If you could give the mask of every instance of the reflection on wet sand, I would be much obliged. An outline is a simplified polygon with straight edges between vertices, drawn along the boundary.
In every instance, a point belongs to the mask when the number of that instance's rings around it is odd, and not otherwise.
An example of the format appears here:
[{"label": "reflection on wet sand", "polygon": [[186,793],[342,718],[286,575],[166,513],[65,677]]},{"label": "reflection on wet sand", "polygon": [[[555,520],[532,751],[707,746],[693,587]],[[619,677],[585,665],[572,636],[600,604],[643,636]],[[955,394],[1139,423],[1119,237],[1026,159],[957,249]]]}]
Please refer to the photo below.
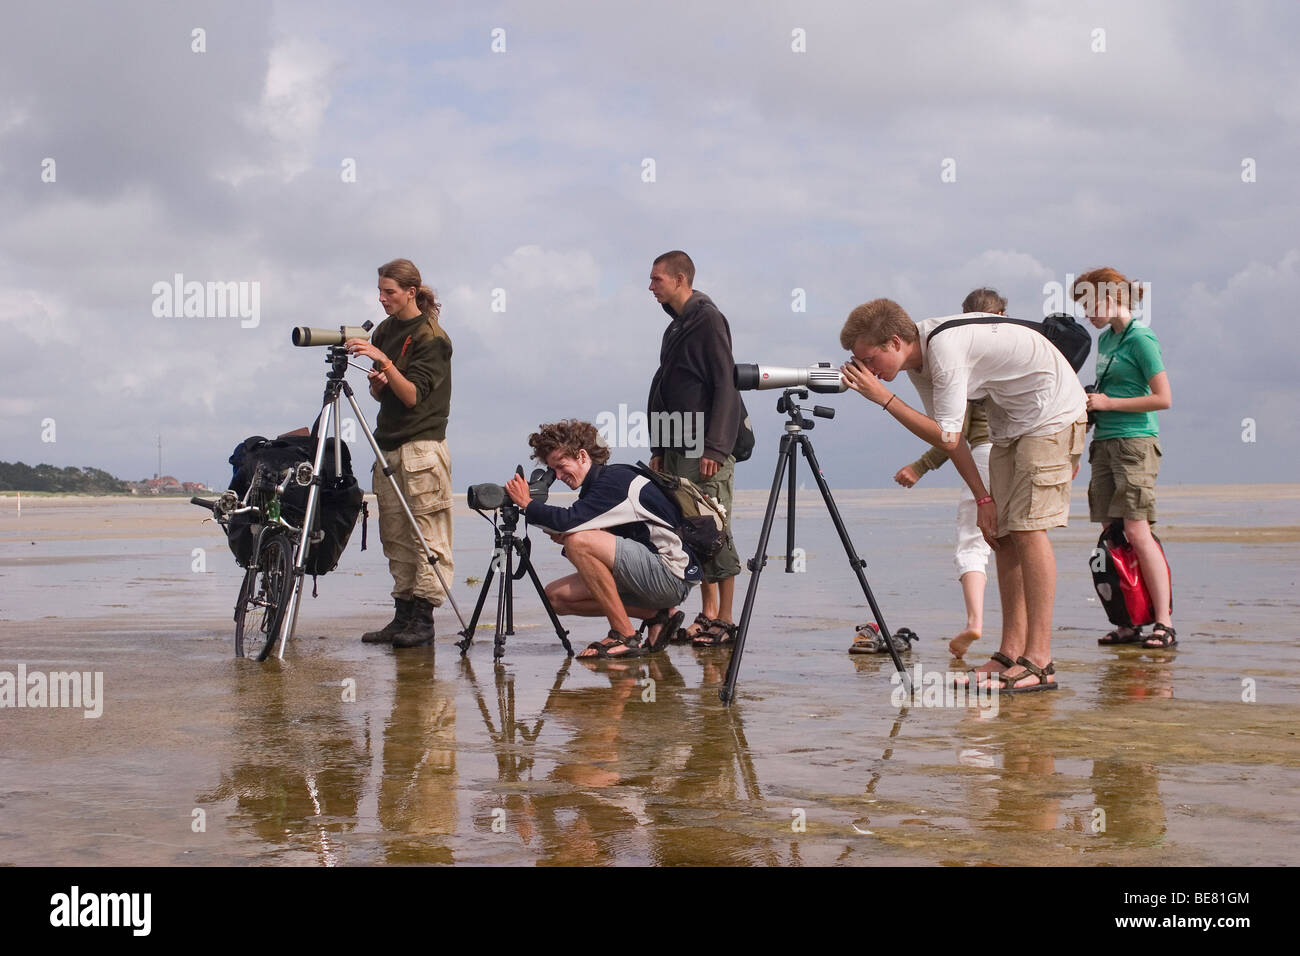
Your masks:
[{"label": "reflection on wet sand", "polygon": [[[337,713],[325,715],[295,693],[295,688],[244,661],[231,661],[229,699],[235,710],[233,733],[239,744],[239,755],[230,770],[222,771],[216,786],[195,796],[199,806],[233,799],[235,806],[228,818],[237,826],[248,828],[263,841],[286,850],[308,850],[322,865],[338,864],[340,835],[355,826],[368,760],[368,741],[358,738],[354,728]],[[279,661],[269,665],[279,669]]]},{"label": "reflection on wet sand", "polygon": [[456,711],[454,688],[435,679],[435,656],[432,648],[414,648],[415,653],[393,654],[395,670],[392,711],[384,727],[383,774],[378,793],[378,819],[385,833],[385,861],[392,863],[454,862],[454,855],[444,838],[457,832]]},{"label": "reflection on wet sand", "polygon": [[[0,585],[10,618],[0,629],[0,669],[104,671],[103,717],[31,708],[0,710],[0,863],[356,865],[373,863],[550,864],[1287,865],[1300,861],[1293,794],[1300,785],[1300,653],[1289,636],[1294,612],[1294,551],[1244,534],[1262,523],[1250,507],[1300,528],[1300,488],[1290,498],[1172,497],[1194,521],[1221,520],[1226,539],[1165,540],[1197,555],[1170,558],[1185,570],[1178,586],[1188,636],[1172,651],[1097,646],[1099,617],[1085,560],[1096,538],[1086,525],[1061,531],[1060,597],[1054,640],[1061,691],[1000,699],[997,717],[922,700],[902,709],[891,703],[890,663],[846,654],[844,635],[866,611],[831,574],[765,577],[737,701],[731,709],[716,700],[729,652],[673,647],[654,657],[589,665],[562,657],[543,611],[522,601],[506,659],[495,667],[484,644],[462,662],[441,616],[438,647],[399,652],[359,645],[355,635],[370,625],[381,559],[323,585],[285,662],[230,660],[231,578],[192,572],[193,520],[182,502],[171,537],[129,537],[107,543],[77,531],[95,517],[121,526],[164,505],[83,503],[47,536],[38,508],[0,530]],[[906,535],[886,520],[897,506],[884,493],[839,502],[852,529],[868,529],[888,563],[872,570],[882,606],[922,635],[907,661],[944,671],[952,612],[933,597],[950,573],[944,552],[951,502],[911,507]],[[812,557],[833,551],[837,539],[810,514],[800,543]],[[539,574],[561,573],[559,554],[539,549]],[[738,501],[738,522],[757,522],[756,507]],[[124,542],[134,549],[129,563],[111,555]]]}]

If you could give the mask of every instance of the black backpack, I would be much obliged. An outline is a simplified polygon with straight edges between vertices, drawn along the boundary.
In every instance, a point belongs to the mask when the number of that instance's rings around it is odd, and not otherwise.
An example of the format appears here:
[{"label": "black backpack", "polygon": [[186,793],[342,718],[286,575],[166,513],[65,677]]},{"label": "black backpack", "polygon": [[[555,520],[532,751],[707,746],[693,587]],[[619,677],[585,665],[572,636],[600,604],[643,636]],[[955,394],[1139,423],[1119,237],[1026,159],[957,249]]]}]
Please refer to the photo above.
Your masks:
[{"label": "black backpack", "polygon": [[973,324],[1011,323],[1034,329],[1042,334],[1055,345],[1076,372],[1081,369],[1091,352],[1092,335],[1070,315],[1063,313],[1055,313],[1046,317],[1041,323],[998,316],[983,316],[954,319],[941,323],[927,335],[927,345],[936,334],[948,328]]},{"label": "black backpack", "polygon": [[638,462],[634,470],[651,481],[678,510],[681,520],[673,529],[689,551],[702,563],[712,560],[726,545],[725,509],[714,499],[705,493],[693,482],[685,478],[663,474],[652,470],[642,462]]},{"label": "black backpack", "polygon": [[[305,565],[305,572],[314,576],[328,573],[337,566],[364,505],[364,495],[352,473],[350,449],[342,442],[342,474],[334,462],[334,445],[331,439],[327,444],[322,466],[322,479],[317,516],[312,532],[322,536],[311,547]],[[240,443],[229,458],[233,471],[230,488],[242,499],[247,492],[259,466],[265,466],[276,476],[300,463],[313,461],[317,438],[307,435],[269,440],[261,436],[253,436]],[[244,515],[231,519],[228,543],[240,566],[248,567],[253,560],[259,528]],[[288,522],[300,526],[305,514],[309,488],[291,481],[282,497],[282,515]],[[365,547],[365,528],[363,524],[363,551]]]}]

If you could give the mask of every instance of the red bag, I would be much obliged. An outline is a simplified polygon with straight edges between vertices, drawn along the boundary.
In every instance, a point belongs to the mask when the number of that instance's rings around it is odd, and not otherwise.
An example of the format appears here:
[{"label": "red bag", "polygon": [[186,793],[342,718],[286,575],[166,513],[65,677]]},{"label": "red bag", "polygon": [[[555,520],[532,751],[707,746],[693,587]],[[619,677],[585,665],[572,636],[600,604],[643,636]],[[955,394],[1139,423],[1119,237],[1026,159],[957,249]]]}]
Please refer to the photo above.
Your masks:
[{"label": "red bag", "polygon": [[[1111,623],[1121,627],[1135,628],[1156,622],[1152,599],[1142,575],[1137,555],[1123,533],[1121,521],[1114,521],[1101,535],[1089,562],[1096,591]],[[1171,613],[1173,608],[1171,572],[1166,559],[1166,572],[1169,576]],[[1153,534],[1153,538],[1164,554],[1159,538]]]}]

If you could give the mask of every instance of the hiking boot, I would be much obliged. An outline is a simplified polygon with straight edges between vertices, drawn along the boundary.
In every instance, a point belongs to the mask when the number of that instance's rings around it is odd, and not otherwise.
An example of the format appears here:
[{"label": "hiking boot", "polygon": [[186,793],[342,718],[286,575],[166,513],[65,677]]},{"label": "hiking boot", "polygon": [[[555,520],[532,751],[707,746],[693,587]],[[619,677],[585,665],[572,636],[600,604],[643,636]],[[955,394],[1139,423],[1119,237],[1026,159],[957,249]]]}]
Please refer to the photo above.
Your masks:
[{"label": "hiking boot", "polygon": [[432,643],[434,639],[433,603],[416,596],[413,600],[413,608],[406,627],[403,631],[394,636],[392,640],[393,647],[398,648],[414,647]]},{"label": "hiking boot", "polygon": [[394,598],[395,614],[393,620],[378,630],[367,632],[361,637],[362,643],[391,643],[396,635],[405,630],[410,621],[414,605],[412,599]]}]

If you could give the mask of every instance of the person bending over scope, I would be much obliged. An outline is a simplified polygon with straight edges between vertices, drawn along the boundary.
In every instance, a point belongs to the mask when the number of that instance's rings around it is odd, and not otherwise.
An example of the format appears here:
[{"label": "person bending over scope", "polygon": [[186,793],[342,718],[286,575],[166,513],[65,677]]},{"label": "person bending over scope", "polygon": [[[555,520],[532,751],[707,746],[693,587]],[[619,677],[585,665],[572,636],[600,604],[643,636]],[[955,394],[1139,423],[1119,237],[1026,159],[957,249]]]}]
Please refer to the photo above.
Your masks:
[{"label": "person bending over scope", "polygon": [[[915,323],[895,301],[877,298],[852,310],[841,332],[841,345],[852,352],[852,359],[840,369],[847,384],[926,442],[947,452],[976,499],[978,526],[996,554],[1003,622],[1001,648],[968,679],[958,676],[959,687],[974,681],[996,687],[1003,693],[1049,690],[1058,686],[1051,654],[1052,619],[1056,582],[1056,563],[1047,530],[1067,525],[1071,485],[1084,447],[1086,395],[1074,372],[1059,350],[1040,332],[1011,323],[977,324],[949,328],[930,341],[929,336],[948,316]],[[988,484],[983,480],[961,431],[968,401],[985,399],[991,445]],[[886,386],[905,370],[920,396],[925,412],[914,410]]]},{"label": "person bending over scope", "polygon": [[[577,572],[547,584],[545,593],[558,614],[607,618],[609,634],[580,652],[578,658],[631,658],[663,650],[682,622],[684,612],[667,613],[687,598],[692,586],[702,578],[699,563],[673,529],[678,521],[677,509],[654,484],[630,465],[608,464],[609,449],[600,442],[595,425],[574,419],[543,425],[528,438],[536,461],[554,470],[558,478],[580,494],[576,503],[567,509],[532,500],[526,480],[517,474],[504,484],[507,492],[531,524],[542,528],[564,547],[563,553]],[[631,617],[642,619],[641,628],[633,629]]]},{"label": "person bending over scope", "polygon": [[[957,531],[954,561],[962,591],[966,614],[966,628],[949,642],[949,649],[954,658],[961,659],[970,647],[982,634],[984,600],[988,561],[991,551],[976,522],[977,510],[976,500],[967,486],[964,490],[957,508]],[[962,430],[982,480],[989,485],[988,463],[991,447],[988,436],[988,417],[982,402],[968,402]],[[940,448],[930,447],[919,459],[899,469],[893,480],[907,489],[913,486],[928,472],[936,470],[949,460],[948,454]],[[980,288],[968,293],[960,308],[963,314],[979,313],[993,315],[1006,315],[1007,300],[991,288]],[[861,635],[850,650],[858,647],[867,635]]]}]

